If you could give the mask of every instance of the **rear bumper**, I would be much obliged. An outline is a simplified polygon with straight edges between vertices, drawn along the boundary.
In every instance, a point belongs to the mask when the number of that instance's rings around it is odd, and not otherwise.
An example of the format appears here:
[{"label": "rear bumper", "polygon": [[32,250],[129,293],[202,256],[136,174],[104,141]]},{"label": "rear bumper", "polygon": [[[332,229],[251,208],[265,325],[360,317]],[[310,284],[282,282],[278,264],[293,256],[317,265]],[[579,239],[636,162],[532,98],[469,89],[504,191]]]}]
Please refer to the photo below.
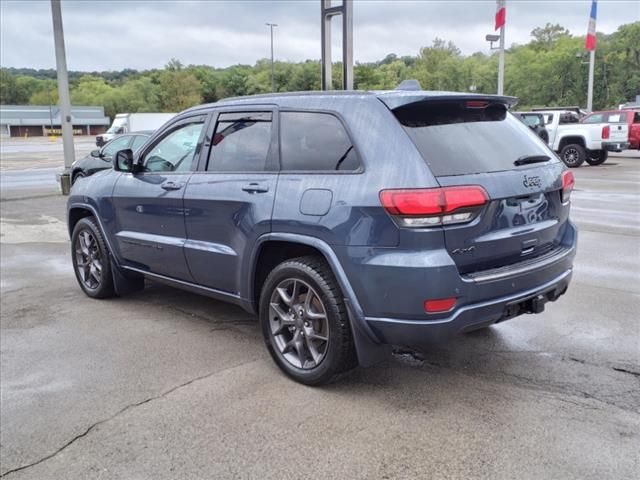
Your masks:
[{"label": "rear bumper", "polygon": [[620,151],[625,150],[629,148],[629,142],[602,142],[602,148],[607,151],[622,152]]},{"label": "rear bumper", "polygon": [[382,343],[389,344],[414,346],[428,343],[444,341],[456,334],[485,326],[512,318],[525,313],[540,313],[547,302],[556,300],[566,292],[572,275],[572,268],[550,281],[529,290],[487,301],[468,305],[460,308],[448,317],[432,321],[426,320],[410,320],[368,317],[364,319]]},{"label": "rear bumper", "polygon": [[[412,250],[360,247],[334,247],[363,314],[361,318],[372,334],[372,340],[380,343],[412,345],[442,341],[457,333],[511,318],[524,313],[537,313],[545,302],[555,300],[564,293],[570,281],[577,244],[577,231],[571,222],[567,222],[560,243],[550,254],[537,257],[504,267],[461,276],[455,263],[446,250],[438,248],[431,250]],[[423,304],[426,299],[442,299],[451,297],[457,298],[454,311],[439,313],[425,313]]]}]

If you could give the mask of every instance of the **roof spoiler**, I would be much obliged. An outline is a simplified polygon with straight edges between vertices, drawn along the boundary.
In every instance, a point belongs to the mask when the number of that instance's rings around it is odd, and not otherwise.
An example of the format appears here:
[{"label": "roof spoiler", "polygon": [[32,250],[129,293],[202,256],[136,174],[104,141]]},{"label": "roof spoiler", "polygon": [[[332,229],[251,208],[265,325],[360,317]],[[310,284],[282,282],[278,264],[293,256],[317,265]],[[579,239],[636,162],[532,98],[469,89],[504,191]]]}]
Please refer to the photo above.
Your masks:
[{"label": "roof spoiler", "polygon": [[517,97],[508,96],[473,94],[441,93],[423,92],[417,92],[413,94],[409,92],[405,94],[395,94],[391,93],[388,95],[383,94],[378,97],[388,108],[392,110],[412,104],[417,103],[443,103],[467,101],[485,101],[490,103],[494,103],[502,104],[510,108],[516,105],[518,101]]}]

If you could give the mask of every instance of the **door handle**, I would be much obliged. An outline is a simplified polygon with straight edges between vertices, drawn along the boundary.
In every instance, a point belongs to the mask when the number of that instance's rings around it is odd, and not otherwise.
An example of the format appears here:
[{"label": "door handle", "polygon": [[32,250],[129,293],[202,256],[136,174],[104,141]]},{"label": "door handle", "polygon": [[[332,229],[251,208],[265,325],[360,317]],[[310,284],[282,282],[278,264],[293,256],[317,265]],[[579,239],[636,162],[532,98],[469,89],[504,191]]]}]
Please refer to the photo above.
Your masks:
[{"label": "door handle", "polygon": [[166,181],[168,182],[164,182],[161,186],[162,189],[169,191],[177,190],[181,189],[183,185],[181,183],[177,183],[172,181]]},{"label": "door handle", "polygon": [[265,193],[269,191],[269,187],[266,185],[254,182],[242,186],[243,191],[254,194],[257,193]]}]

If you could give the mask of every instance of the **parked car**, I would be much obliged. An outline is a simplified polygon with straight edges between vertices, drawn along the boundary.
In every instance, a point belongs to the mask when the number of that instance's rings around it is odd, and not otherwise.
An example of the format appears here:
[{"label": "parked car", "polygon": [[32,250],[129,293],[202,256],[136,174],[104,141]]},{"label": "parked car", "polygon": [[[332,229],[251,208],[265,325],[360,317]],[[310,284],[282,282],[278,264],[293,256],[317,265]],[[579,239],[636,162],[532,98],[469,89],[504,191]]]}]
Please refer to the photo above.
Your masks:
[{"label": "parked car", "polygon": [[573,168],[578,167],[586,161],[590,165],[600,165],[607,159],[608,151],[622,151],[628,147],[628,125],[619,123],[611,124],[606,122],[589,124],[580,123],[580,118],[575,112],[567,111],[550,110],[548,111],[536,111],[544,116],[547,130],[549,134],[549,147],[559,154],[563,162],[568,166]]},{"label": "parked car", "polygon": [[175,113],[120,113],[115,116],[113,123],[109,129],[104,133],[96,136],[96,144],[99,148],[118,135],[139,131],[156,130],[169,120],[175,116]]},{"label": "parked car", "polygon": [[128,148],[136,152],[151,135],[152,131],[145,131],[122,135],[117,136],[101,148],[94,150],[88,155],[74,162],[71,168],[71,175],[72,185],[77,179],[89,176],[98,171],[112,168],[112,163],[113,156],[117,151]]},{"label": "parked car", "polygon": [[309,385],[322,384],[358,364],[368,365],[386,357],[389,345],[423,345],[528,313],[538,313],[566,292],[571,276],[578,232],[569,219],[573,175],[531,130],[507,112],[514,97],[418,91],[338,92],[278,94],[236,98],[188,109],[157,131],[136,154],[130,149],[117,152],[113,169],[73,186],[68,202],[68,227],[71,238],[73,267],[80,286],[89,297],[103,298],[143,289],[145,277],[240,305],[258,316],[266,345],[276,364],[293,379]]},{"label": "parked car", "polygon": [[614,110],[598,112],[594,112],[588,115],[581,120],[582,123],[590,124],[597,123],[608,123],[612,124],[625,123],[628,125],[628,137],[629,149],[640,149],[640,110],[628,110]]},{"label": "parked car", "polygon": [[537,135],[548,145],[549,140],[549,136],[547,131],[545,127],[545,120],[543,115],[538,113],[532,112],[513,112],[513,114],[532,130]]}]

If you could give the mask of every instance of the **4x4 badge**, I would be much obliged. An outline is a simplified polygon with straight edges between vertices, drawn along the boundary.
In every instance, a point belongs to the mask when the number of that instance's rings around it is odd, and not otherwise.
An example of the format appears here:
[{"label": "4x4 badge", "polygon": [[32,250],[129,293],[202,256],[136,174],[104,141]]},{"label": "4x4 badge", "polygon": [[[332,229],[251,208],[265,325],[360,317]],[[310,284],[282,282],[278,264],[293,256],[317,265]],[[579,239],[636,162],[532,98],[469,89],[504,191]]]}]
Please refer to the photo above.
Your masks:
[{"label": "4x4 badge", "polygon": [[541,185],[541,178],[538,176],[530,176],[524,175],[523,185],[528,188],[533,188],[542,186]]}]

